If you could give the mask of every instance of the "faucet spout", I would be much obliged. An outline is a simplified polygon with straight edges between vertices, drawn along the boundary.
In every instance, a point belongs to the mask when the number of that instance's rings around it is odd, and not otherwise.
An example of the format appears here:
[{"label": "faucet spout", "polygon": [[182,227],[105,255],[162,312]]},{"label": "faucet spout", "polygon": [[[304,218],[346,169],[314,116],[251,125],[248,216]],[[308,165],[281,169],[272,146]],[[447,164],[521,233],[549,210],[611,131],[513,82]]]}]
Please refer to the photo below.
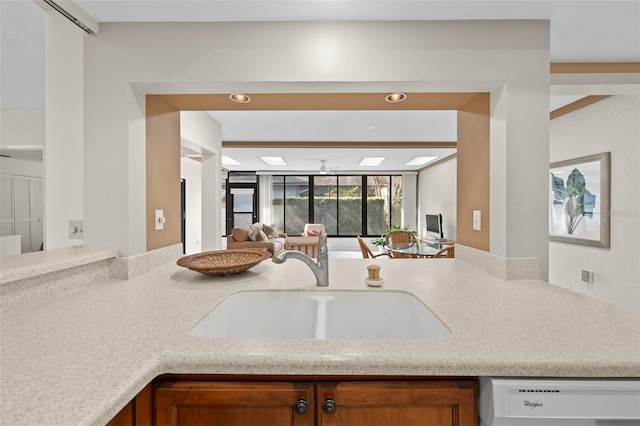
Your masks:
[{"label": "faucet spout", "polygon": [[324,287],[328,286],[328,249],[323,237],[319,232],[315,231],[314,232],[318,237],[317,259],[316,261],[300,251],[296,250],[286,250],[279,253],[272,258],[272,262],[279,264],[283,263],[290,258],[301,260],[311,269],[316,279],[317,286]]}]

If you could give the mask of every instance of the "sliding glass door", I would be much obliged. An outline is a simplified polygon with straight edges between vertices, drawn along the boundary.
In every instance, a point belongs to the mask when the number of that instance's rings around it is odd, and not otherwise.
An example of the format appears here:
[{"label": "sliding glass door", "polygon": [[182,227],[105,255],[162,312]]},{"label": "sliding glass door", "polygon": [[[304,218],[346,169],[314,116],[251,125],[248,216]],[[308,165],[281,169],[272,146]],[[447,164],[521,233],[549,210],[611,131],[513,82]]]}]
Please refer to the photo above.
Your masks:
[{"label": "sliding glass door", "polygon": [[232,229],[252,224],[258,221],[258,183],[256,174],[230,174],[228,180],[226,187],[227,191],[226,201],[227,225],[226,234],[230,234]]},{"label": "sliding glass door", "polygon": [[376,236],[388,231],[390,226],[401,223],[402,191],[402,175],[323,175],[301,176],[286,175],[272,177],[272,221],[290,235],[299,235],[302,231],[305,223],[321,223],[325,225],[326,232],[330,236],[352,237],[357,235]]}]

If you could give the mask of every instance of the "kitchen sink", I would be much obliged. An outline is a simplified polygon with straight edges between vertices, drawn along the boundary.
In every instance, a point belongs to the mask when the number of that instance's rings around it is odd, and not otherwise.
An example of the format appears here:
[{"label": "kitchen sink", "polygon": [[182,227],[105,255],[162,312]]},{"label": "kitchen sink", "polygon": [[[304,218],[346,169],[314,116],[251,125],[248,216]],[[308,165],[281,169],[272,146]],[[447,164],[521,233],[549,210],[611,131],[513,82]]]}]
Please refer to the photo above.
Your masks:
[{"label": "kitchen sink", "polygon": [[325,291],[255,291],[237,293],[227,298],[194,327],[190,334],[195,337],[212,338],[284,339],[428,339],[448,337],[450,333],[425,305],[412,295],[401,292]]}]

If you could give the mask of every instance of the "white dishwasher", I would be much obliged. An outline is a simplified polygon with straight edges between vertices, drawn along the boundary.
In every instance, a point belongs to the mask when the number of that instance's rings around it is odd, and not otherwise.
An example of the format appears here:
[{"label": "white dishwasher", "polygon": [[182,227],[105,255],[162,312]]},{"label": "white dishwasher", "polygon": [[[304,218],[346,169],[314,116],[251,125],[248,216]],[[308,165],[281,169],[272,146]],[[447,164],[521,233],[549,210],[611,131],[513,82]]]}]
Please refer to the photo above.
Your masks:
[{"label": "white dishwasher", "polygon": [[640,379],[627,379],[525,378],[480,377],[479,408],[480,426],[640,426]]}]

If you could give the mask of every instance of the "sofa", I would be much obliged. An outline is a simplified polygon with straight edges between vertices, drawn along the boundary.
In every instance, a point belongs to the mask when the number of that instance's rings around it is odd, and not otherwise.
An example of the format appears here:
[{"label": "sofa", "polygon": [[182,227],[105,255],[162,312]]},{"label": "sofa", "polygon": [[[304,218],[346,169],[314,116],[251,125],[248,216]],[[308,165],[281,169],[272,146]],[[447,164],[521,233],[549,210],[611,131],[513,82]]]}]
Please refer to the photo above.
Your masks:
[{"label": "sofa", "polygon": [[287,234],[280,232],[275,228],[271,226],[256,223],[256,224],[244,226],[239,228],[233,228],[231,234],[227,236],[227,250],[247,248],[254,249],[267,249],[272,256],[285,249],[285,246]]},{"label": "sofa", "polygon": [[319,231],[326,242],[326,236],[325,229],[323,224],[306,224],[302,235],[288,236],[286,233],[280,232],[274,226],[270,226],[259,223],[254,224],[232,229],[231,234],[227,236],[227,249],[242,249],[246,248],[255,249],[267,249],[272,256],[283,250],[298,250],[313,258],[317,257],[318,238],[312,231]]},{"label": "sofa", "polygon": [[314,224],[306,223],[303,232],[300,236],[286,236],[285,249],[289,249],[298,250],[313,258],[317,257],[318,238],[314,231],[318,231],[326,243],[327,238],[324,224]]}]

